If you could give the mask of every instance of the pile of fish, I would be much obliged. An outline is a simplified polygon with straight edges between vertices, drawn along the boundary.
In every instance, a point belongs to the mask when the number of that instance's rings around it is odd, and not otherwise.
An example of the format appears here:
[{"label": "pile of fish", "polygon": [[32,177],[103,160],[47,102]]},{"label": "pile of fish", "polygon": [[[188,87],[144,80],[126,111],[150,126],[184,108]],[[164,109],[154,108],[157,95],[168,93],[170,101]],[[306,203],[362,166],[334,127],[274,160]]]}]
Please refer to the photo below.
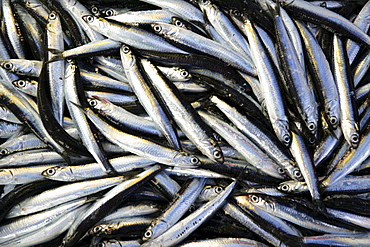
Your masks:
[{"label": "pile of fish", "polygon": [[125,1],[45,0],[1,0],[0,65],[0,246],[9,246],[122,246],[370,246],[370,125],[369,70],[370,64],[370,1],[238,0],[129,0]]}]

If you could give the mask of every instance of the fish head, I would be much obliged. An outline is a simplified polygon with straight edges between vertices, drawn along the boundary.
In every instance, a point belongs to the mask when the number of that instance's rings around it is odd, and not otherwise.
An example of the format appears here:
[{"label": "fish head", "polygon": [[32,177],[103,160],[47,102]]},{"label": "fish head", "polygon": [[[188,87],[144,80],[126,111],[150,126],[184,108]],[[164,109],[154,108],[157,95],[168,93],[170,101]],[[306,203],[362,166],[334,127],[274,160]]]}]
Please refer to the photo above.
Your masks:
[{"label": "fish head", "polygon": [[165,221],[161,220],[156,220],[149,226],[145,232],[143,237],[143,241],[147,241],[147,240],[156,238],[172,226]]},{"label": "fish head", "polygon": [[8,71],[14,72],[15,68],[14,64],[10,61],[8,60],[4,60],[0,62],[0,66],[4,69]]},{"label": "fish head", "polygon": [[185,168],[194,168],[198,167],[201,163],[201,162],[197,156],[191,155],[188,154],[183,152],[179,152],[173,159],[172,163],[178,166]]},{"label": "fish head", "polygon": [[246,198],[248,199],[248,201],[250,204],[259,208],[269,208],[273,211],[275,207],[273,201],[270,200],[266,195],[260,194],[248,194]]},{"label": "fish head", "polygon": [[62,32],[60,28],[61,27],[60,18],[56,11],[51,11],[48,17],[47,31],[56,34],[60,34]]},{"label": "fish head", "polygon": [[176,26],[171,24],[163,23],[152,23],[151,26],[154,32],[159,35],[166,37],[173,37],[177,35],[178,31],[181,27]]},{"label": "fish head", "polygon": [[354,148],[355,148],[359,145],[360,139],[358,123],[351,120],[342,120],[341,122],[341,126],[343,133],[344,136],[348,144],[349,144]]},{"label": "fish head", "polygon": [[49,179],[63,181],[76,181],[76,179],[71,169],[67,166],[55,166],[47,169],[42,172],[41,175],[44,176]]},{"label": "fish head", "polygon": [[101,30],[105,31],[109,30],[107,22],[104,18],[97,17],[93,15],[85,15],[81,17],[90,27],[97,31],[97,30]]},{"label": "fish head", "polygon": [[294,180],[290,181],[285,181],[279,184],[277,187],[278,190],[283,192],[286,193],[294,193],[306,191],[308,188],[305,182],[293,181]]},{"label": "fish head", "polygon": [[337,100],[330,100],[332,101],[328,102],[325,110],[325,113],[328,119],[329,124],[331,125],[333,129],[336,129],[338,127],[340,120],[340,114],[339,101]]},{"label": "fish head", "polygon": [[3,184],[15,184],[16,180],[15,180],[13,175],[11,171],[12,170],[6,169],[0,169],[0,183]]},{"label": "fish head", "polygon": [[99,224],[101,225],[97,225],[92,228],[88,231],[88,234],[91,235],[98,236],[104,233],[105,233],[109,234],[109,230],[108,228],[109,228],[107,224]]},{"label": "fish head", "polygon": [[129,46],[125,45],[122,45],[120,49],[120,53],[122,62],[122,64],[125,70],[129,70],[135,66],[136,66],[137,62],[136,56],[133,54],[132,50]]},{"label": "fish head", "polygon": [[112,106],[112,103],[105,99],[95,95],[92,95],[92,97],[87,98],[88,103],[90,107],[101,112],[109,112]]}]

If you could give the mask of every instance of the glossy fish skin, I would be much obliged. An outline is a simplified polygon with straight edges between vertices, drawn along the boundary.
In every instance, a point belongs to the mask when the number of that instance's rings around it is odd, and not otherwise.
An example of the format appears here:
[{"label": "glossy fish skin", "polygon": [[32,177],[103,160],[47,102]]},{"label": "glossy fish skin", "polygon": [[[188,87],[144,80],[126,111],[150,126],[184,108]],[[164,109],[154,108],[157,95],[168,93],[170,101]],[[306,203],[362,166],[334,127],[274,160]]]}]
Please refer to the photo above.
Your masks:
[{"label": "glossy fish skin", "polygon": [[239,53],[244,55],[242,56],[247,59],[251,62],[249,45],[241,33],[222,10],[215,4],[211,1],[198,1],[200,8],[203,12],[207,21],[211,23],[211,24],[215,29],[218,34],[224,39],[229,46],[233,47],[233,50]]},{"label": "glossy fish skin", "polygon": [[53,49],[49,51],[53,54],[52,55],[48,61],[50,62],[64,59],[81,57],[85,57],[95,55],[102,55],[112,53],[112,51],[117,51],[120,47],[121,46],[120,42],[109,39],[101,39],[103,40],[99,40],[88,43],[71,49],[65,50],[61,50]]},{"label": "glossy fish skin", "polygon": [[77,183],[69,184],[52,189],[44,191],[34,196],[28,198],[12,208],[7,215],[6,218],[12,218],[27,215],[54,207],[61,204],[83,197],[91,195],[103,190],[108,189],[121,183],[127,178],[123,176],[115,177],[94,180],[90,180]]},{"label": "glossy fish skin", "polygon": [[113,210],[127,197],[133,193],[156,175],[161,169],[160,165],[156,165],[141,173],[137,177],[127,180],[111,189],[103,198],[99,199],[94,203],[74,221],[71,227],[63,239],[62,246],[66,247],[70,247],[74,245],[89,229]]},{"label": "glossy fish skin", "polygon": [[1,120],[17,124],[21,124],[22,123],[8,108],[2,105],[0,105],[0,118]]},{"label": "glossy fish skin", "polygon": [[287,204],[280,204],[285,201],[280,199],[264,195],[249,194],[248,197],[251,204],[265,210],[270,213],[283,219],[293,223],[297,223],[303,227],[316,231],[330,233],[341,233],[348,234],[352,233],[352,230],[347,229],[339,227],[321,220],[310,215],[310,212],[302,206],[299,205],[299,204],[286,201]]},{"label": "glossy fish skin", "polygon": [[282,179],[283,177],[278,171],[278,166],[276,162],[270,158],[258,147],[250,140],[244,135],[235,128],[220,119],[217,118],[209,113],[204,111],[200,111],[199,113],[203,120],[210,126],[222,137],[232,146],[242,154],[247,162],[254,166],[259,170],[273,177]]},{"label": "glossy fish skin", "polygon": [[3,26],[4,30],[3,30],[8,47],[12,47],[11,53],[15,55],[11,56],[18,58],[25,59],[26,57],[25,50],[23,44],[22,44],[20,35],[18,35],[14,13],[14,11],[10,0],[3,0],[1,3],[2,11],[1,9],[1,14],[3,22],[2,26]]},{"label": "glossy fish skin", "polygon": [[228,215],[235,219],[248,229],[260,235],[264,240],[272,245],[277,247],[279,246],[283,247],[287,246],[280,238],[276,236],[278,231],[277,231],[276,227],[274,232],[271,228],[267,229],[261,224],[261,220],[254,218],[253,219],[251,215],[244,213],[246,212],[239,207],[232,203],[228,202],[223,206],[223,211]]},{"label": "glossy fish skin", "polygon": [[167,246],[176,244],[186,237],[197,228],[206,220],[214,214],[217,209],[218,209],[225,203],[226,199],[230,194],[234,188],[236,184],[236,179],[226,187],[224,191],[214,198],[208,202],[204,204],[191,214],[182,220],[177,223],[161,235],[156,238],[150,240],[146,242],[144,242],[142,246],[159,246],[163,245]]},{"label": "glossy fish skin", "polygon": [[352,75],[349,69],[348,58],[344,48],[344,44],[341,37],[334,35],[333,46],[333,52],[334,56],[333,61],[334,73],[334,77],[337,85],[339,96],[341,114],[340,121],[341,126],[344,137],[350,146],[357,147],[360,140],[359,133],[358,118],[357,113],[355,107],[355,95]]},{"label": "glossy fish skin", "polygon": [[244,238],[215,238],[217,239],[203,240],[197,240],[182,244],[178,246],[185,247],[193,247],[212,246],[216,246],[218,245],[226,247],[237,245],[244,246],[265,247],[266,245],[257,241],[252,240]]},{"label": "glossy fish skin", "polygon": [[[84,21],[96,31],[102,34],[115,41],[119,41],[125,44],[139,49],[152,50],[166,52],[182,53],[186,54],[187,53],[169,44],[162,38],[137,27],[131,26],[124,24],[118,24],[109,20],[88,15],[83,17]],[[145,42],[142,41],[145,40]]]},{"label": "glossy fish skin", "polygon": [[103,39],[102,35],[94,31],[89,25],[84,22],[83,17],[83,16],[91,14],[89,10],[82,4],[78,1],[60,0],[56,0],[55,2],[57,3],[70,14],[70,15],[78,25],[79,28],[82,29],[90,41],[94,41]]},{"label": "glossy fish skin", "polygon": [[193,22],[197,24],[200,23],[204,23],[204,19],[202,14],[200,10],[191,4],[183,0],[168,0],[157,2],[159,1],[151,0],[143,0],[144,2],[149,3],[155,5],[164,9],[167,9],[171,12],[191,22]]},{"label": "glossy fish skin", "polygon": [[[354,149],[340,161],[330,173],[325,178],[321,183],[324,187],[330,186],[334,184],[357,168],[370,154],[370,148],[369,150],[370,140],[369,136],[370,131],[367,129],[360,141],[358,145],[357,149]],[[342,168],[345,167],[345,169]]]},{"label": "glossy fish skin", "polygon": [[4,81],[0,81],[1,94],[0,96],[1,102],[7,106],[13,113],[15,113],[19,120],[26,124],[31,130],[31,131],[48,145],[51,147],[63,157],[65,157],[65,152],[64,148],[54,141],[43,125],[39,115],[34,109],[23,97],[19,92],[15,91],[16,89],[9,85]]},{"label": "glossy fish skin", "polygon": [[87,102],[85,98],[80,98],[83,93],[83,87],[81,87],[81,84],[79,72],[79,68],[74,61],[68,61],[66,67],[63,87],[65,98],[66,103],[70,114],[73,121],[77,129],[82,142],[90,153],[94,158],[101,166],[104,171],[108,174],[111,175],[116,173],[114,169],[109,162],[104,151],[100,142],[96,137],[97,131],[91,127],[88,121],[86,116],[76,105],[81,106],[79,105],[87,106]]},{"label": "glossy fish skin", "polygon": [[128,111],[121,107],[115,105],[107,100],[104,99],[97,96],[92,97],[94,98],[88,98],[89,105],[99,113],[109,120],[118,125],[121,125],[133,130],[136,131],[158,136],[164,136],[156,127],[153,121],[151,121],[143,117],[134,114]]},{"label": "glossy fish skin", "polygon": [[7,168],[0,169],[0,184],[8,185],[11,184],[24,184],[43,180],[46,178],[41,175],[43,171],[49,168],[53,167],[53,165],[51,164],[47,164],[45,165],[35,165],[37,166]]},{"label": "glossy fish skin", "polygon": [[58,237],[60,232],[63,232],[67,230],[80,213],[87,208],[87,204],[82,206],[62,215],[60,218],[43,227],[36,230],[24,236],[20,239],[16,238],[6,242],[1,245],[4,246],[10,247],[15,245],[20,247],[21,246],[26,247],[32,245],[42,244],[52,240]]},{"label": "glossy fish skin", "polygon": [[296,168],[294,162],[291,160],[290,155],[281,145],[273,134],[272,134],[264,128],[260,127],[256,122],[246,116],[243,116],[237,109],[232,107],[225,102],[219,99],[215,96],[212,96],[210,100],[232,121],[235,126],[262,149],[271,157],[275,160],[282,169],[292,178],[296,180],[301,180],[301,175],[299,169]]},{"label": "glossy fish skin", "polygon": [[185,97],[179,91],[150,61],[142,59],[141,64],[144,70],[148,75],[149,80],[154,87],[160,98],[166,106],[168,111],[172,116],[174,120],[182,131],[197,147],[201,152],[212,160],[223,163],[223,156],[222,151],[214,137],[213,137],[211,129],[203,122],[201,118],[191,105],[187,101]]},{"label": "glossy fish skin", "polygon": [[319,44],[314,36],[307,28],[304,23],[299,21],[295,21],[296,24],[303,38],[305,45],[307,53],[307,57],[309,62],[308,65],[311,71],[312,76],[316,83],[317,87],[316,94],[321,101],[321,103],[324,107],[324,111],[326,118],[327,122],[335,129],[338,127],[340,119],[340,104],[339,95],[330,65],[325,56]]},{"label": "glossy fish skin", "polygon": [[110,77],[99,74],[82,69],[80,71],[81,78],[84,84],[87,88],[91,88],[98,89],[103,88],[115,90],[120,91],[132,92],[132,90],[127,80],[123,81],[116,80]]},{"label": "glossy fish skin", "polygon": [[279,4],[274,6],[268,6],[271,10],[275,25],[275,32],[278,40],[277,45],[279,57],[279,63],[284,77],[284,81],[291,97],[291,100],[296,103],[296,108],[306,125],[308,129],[312,134],[316,133],[318,126],[318,112],[316,100],[307,79],[305,70],[299,61],[284,24],[280,15],[279,14]]},{"label": "glossy fish skin", "polygon": [[285,233],[288,234],[295,236],[302,236],[302,235],[294,226],[279,218],[262,210],[259,208],[252,205],[245,196],[235,196],[234,199],[239,207],[251,214],[257,215],[261,217],[271,224]]},{"label": "glossy fish skin", "polygon": [[[64,111],[64,99],[63,82],[65,67],[65,61],[55,61],[57,62],[49,63],[45,64],[43,69],[45,70],[46,77],[50,84],[50,90],[52,106],[56,120],[61,124],[62,122]],[[56,12],[51,12],[49,15],[46,35],[45,42],[47,49],[51,49],[64,50],[64,44],[62,36],[62,31],[60,18]],[[47,50],[45,56],[47,60],[51,57],[51,53]]]},{"label": "glossy fish skin", "polygon": [[[70,182],[81,181],[89,179],[97,178],[106,176],[106,175],[97,163],[86,163],[82,165],[75,165],[71,166],[63,165],[52,166],[49,168],[42,171],[41,175],[47,178],[52,180]],[[133,171],[133,170],[147,167],[155,163],[154,161],[143,158],[139,156],[133,155],[128,155],[110,159],[110,162],[119,173],[125,173]]]},{"label": "glossy fish skin", "polygon": [[[354,24],[366,33],[369,30],[370,26],[369,13],[370,15],[370,4],[368,1],[362,8],[361,10],[353,21]],[[357,43],[352,40],[348,39],[346,44],[346,48],[349,60],[349,63],[352,64],[359,51],[361,47],[360,44]]]},{"label": "glossy fish skin", "polygon": [[188,48],[194,49],[199,52],[213,56],[252,76],[256,76],[255,69],[253,65],[247,60],[232,50],[223,46],[216,42],[210,39],[204,37],[189,30],[184,29],[170,24],[162,23],[150,24],[155,32],[163,37]]},{"label": "glossy fish skin", "polygon": [[121,59],[125,72],[130,84],[132,89],[137,96],[141,104],[156,126],[166,138],[172,147],[179,149],[181,148],[180,142],[179,142],[175,127],[171,122],[169,115],[156,97],[153,90],[148,82],[144,79],[144,75],[140,72],[140,66],[141,60],[137,58],[131,49],[127,46],[123,45],[120,50]]},{"label": "glossy fish skin", "polygon": [[[56,152],[49,149],[41,149],[39,150],[31,150],[19,152],[2,157],[0,163],[0,167],[4,168],[5,167],[12,167],[32,165],[53,164],[66,164],[66,161]],[[72,158],[72,160],[77,161],[78,159],[87,161],[92,159],[90,158],[81,156],[79,157]]]},{"label": "glossy fish skin", "polygon": [[151,225],[147,228],[143,236],[143,240],[147,241],[150,239],[154,239],[162,234],[176,223],[189,209],[195,201],[199,195],[205,184],[206,179],[202,178],[193,178],[190,182],[186,183],[178,193],[176,197],[175,197],[162,215],[152,221]]},{"label": "glossy fish skin", "polygon": [[21,30],[24,39],[26,40],[30,47],[33,57],[38,60],[43,60],[43,50],[42,52],[43,46],[43,30],[42,28],[36,20],[29,14],[27,10],[18,3],[13,3],[14,10],[18,17],[18,25]]},{"label": "glossy fish skin", "polygon": [[52,209],[49,209],[40,213],[18,218],[17,220],[11,222],[0,227],[0,232],[1,238],[0,242],[3,243],[7,241],[34,231],[50,222],[56,220],[66,213],[81,206],[87,202],[87,198],[83,198],[77,200],[66,203]]},{"label": "glossy fish skin", "polygon": [[25,134],[15,138],[9,139],[1,144],[0,147],[0,154],[4,156],[12,153],[17,152],[33,149],[42,148],[47,148],[47,145],[38,138],[34,134],[30,133],[32,134]]},{"label": "glossy fish skin", "polygon": [[106,18],[108,19],[127,24],[150,24],[156,22],[160,22],[171,23],[171,18],[173,17],[173,13],[169,11],[164,9],[163,9],[158,10],[136,11],[129,11],[115,15],[109,16]]},{"label": "glossy fish skin", "polygon": [[319,208],[322,206],[321,195],[319,190],[319,186],[318,177],[317,178],[315,167],[306,144],[304,140],[300,134],[292,130],[292,143],[290,147],[291,152],[296,161],[298,166],[307,185],[310,192],[312,198]]},{"label": "glossy fish skin", "polygon": [[117,237],[131,237],[140,236],[143,231],[149,226],[153,218],[149,216],[143,217],[134,217],[121,219],[114,222],[108,222],[96,225],[92,229],[88,231],[89,235],[108,238]]},{"label": "glossy fish skin", "polygon": [[263,98],[263,103],[266,109],[274,130],[280,141],[289,147],[291,140],[291,135],[289,131],[289,126],[285,106],[280,102],[284,102],[278,80],[279,80],[274,67],[260,40],[257,32],[250,20],[244,17],[244,24],[247,34],[248,40],[252,48],[252,57],[257,70],[260,83],[260,87]]},{"label": "glossy fish skin", "polygon": [[[23,126],[19,124],[15,123],[11,123],[9,122],[0,120],[0,138],[9,138],[13,136],[15,134],[19,133],[23,128]],[[0,153],[1,155],[1,151],[0,149]]]},{"label": "glossy fish skin", "polygon": [[198,158],[189,154],[159,145],[155,143],[139,137],[118,130],[112,127],[106,123],[102,120],[89,109],[86,109],[86,113],[89,118],[102,133],[112,142],[121,147],[125,150],[147,158],[167,165],[180,166],[192,168],[197,167],[200,163]]},{"label": "glossy fish skin", "polygon": [[290,13],[300,19],[308,20],[316,23],[331,31],[339,33],[364,45],[368,48],[370,48],[370,37],[364,32],[351,22],[347,19],[340,15],[334,12],[318,6],[313,5],[306,1],[300,0],[292,2],[287,0],[282,0],[281,3],[282,7]]}]

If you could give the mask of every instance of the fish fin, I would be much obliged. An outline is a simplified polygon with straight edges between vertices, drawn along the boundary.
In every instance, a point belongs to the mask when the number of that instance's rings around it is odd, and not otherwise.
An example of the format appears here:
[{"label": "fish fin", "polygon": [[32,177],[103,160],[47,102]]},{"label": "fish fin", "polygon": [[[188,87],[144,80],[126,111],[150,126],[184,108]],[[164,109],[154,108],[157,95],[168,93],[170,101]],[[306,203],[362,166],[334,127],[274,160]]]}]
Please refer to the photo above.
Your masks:
[{"label": "fish fin", "polygon": [[52,57],[47,61],[46,62],[46,63],[50,63],[56,61],[62,60],[64,59],[63,52],[62,50],[53,49],[49,48],[48,51],[52,53]]},{"label": "fish fin", "polygon": [[273,3],[268,1],[265,1],[269,10],[270,13],[272,17],[276,16],[280,16],[280,2],[278,1],[277,0],[274,6]]}]

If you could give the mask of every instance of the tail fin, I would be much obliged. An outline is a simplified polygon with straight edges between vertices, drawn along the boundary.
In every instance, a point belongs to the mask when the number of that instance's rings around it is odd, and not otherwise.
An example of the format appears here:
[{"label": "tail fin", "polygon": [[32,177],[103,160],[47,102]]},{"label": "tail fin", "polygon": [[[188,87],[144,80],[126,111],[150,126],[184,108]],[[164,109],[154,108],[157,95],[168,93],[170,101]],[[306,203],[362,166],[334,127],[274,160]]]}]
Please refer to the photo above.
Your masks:
[{"label": "tail fin", "polygon": [[52,57],[47,61],[45,62],[48,63],[61,60],[65,59],[64,55],[63,57],[63,52],[62,50],[52,49],[48,49],[48,51],[52,53]]}]

